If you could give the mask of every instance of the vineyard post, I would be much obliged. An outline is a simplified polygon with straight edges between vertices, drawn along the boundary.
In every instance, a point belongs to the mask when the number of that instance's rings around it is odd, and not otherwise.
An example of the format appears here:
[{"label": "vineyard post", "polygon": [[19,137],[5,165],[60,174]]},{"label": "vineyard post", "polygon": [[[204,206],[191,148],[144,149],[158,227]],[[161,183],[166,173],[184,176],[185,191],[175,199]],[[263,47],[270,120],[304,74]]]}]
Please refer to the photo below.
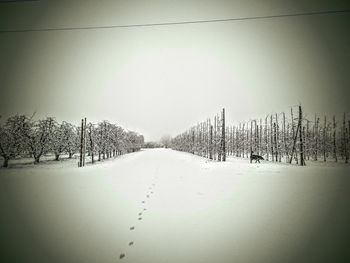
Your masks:
[{"label": "vineyard post", "polygon": [[256,142],[255,145],[257,154],[259,155],[259,125],[256,124],[255,127],[256,128],[255,133],[255,138]]},{"label": "vineyard post", "polygon": [[271,113],[270,118],[270,136],[271,152],[271,157],[273,162],[274,160],[274,156],[273,141],[273,129],[272,118],[273,118]]},{"label": "vineyard post", "polygon": [[213,158],[213,125],[210,124],[210,134],[209,149],[209,159],[212,160]]},{"label": "vineyard post", "polygon": [[200,144],[201,142],[200,156],[204,157],[205,155],[205,149],[203,148],[204,142],[204,135],[205,137],[204,130],[204,123],[201,123],[200,126],[201,139]]},{"label": "vineyard post", "polygon": [[261,148],[262,146],[262,120],[260,117],[260,121],[259,134],[259,145],[258,154],[261,155],[262,155],[262,151],[263,152]]},{"label": "vineyard post", "polygon": [[315,130],[314,134],[315,140],[314,158],[315,161],[319,160],[318,159],[318,146],[319,148],[318,141],[318,136],[319,138],[318,131],[318,127],[319,117],[318,119],[316,114],[315,116],[315,127],[314,131]]},{"label": "vineyard post", "polygon": [[192,131],[192,149],[191,150],[193,155],[194,153],[194,147],[195,139],[194,135],[195,137],[194,132],[194,128]]},{"label": "vineyard post", "polygon": [[232,156],[236,155],[235,154],[235,126],[232,125],[232,142],[231,140],[232,147],[231,145],[232,149]]},{"label": "vineyard post", "polygon": [[336,123],[335,114],[333,117],[333,156],[335,160],[336,163],[337,161],[337,156],[336,141]]},{"label": "vineyard post", "polygon": [[293,140],[295,136],[295,132],[294,119],[293,113],[293,109],[291,106],[291,124],[292,134],[292,138]]},{"label": "vineyard post", "polygon": [[[99,134],[100,135],[100,139],[102,142],[103,138],[103,133],[102,128],[101,126]],[[101,150],[102,150],[100,146],[98,153],[98,161],[101,161]]]},{"label": "vineyard post", "polygon": [[231,129],[231,154],[233,157],[234,153],[235,139],[235,128],[232,124]]},{"label": "vineyard post", "polygon": [[210,121],[211,120],[207,119],[206,128],[206,146],[207,150],[206,148],[207,153],[206,154],[208,159],[209,159],[210,145]]},{"label": "vineyard post", "polygon": [[241,147],[240,134],[241,125],[240,122],[238,126],[237,124],[236,130],[235,145],[236,153],[236,157],[241,157],[241,150],[240,152]]},{"label": "vineyard post", "polygon": [[286,138],[286,131],[285,118],[285,114],[283,111],[283,125],[282,129],[283,137],[284,153],[286,159],[288,159],[287,145]]},{"label": "vineyard post", "polygon": [[198,133],[197,148],[196,146],[197,150],[197,155],[201,156],[201,124],[197,124],[197,135]]},{"label": "vineyard post", "polygon": [[226,133],[225,124],[225,108],[223,108],[222,113],[222,161],[226,161],[226,147],[225,140],[226,136],[225,131]]},{"label": "vineyard post", "polygon": [[300,148],[300,164],[301,166],[305,166],[304,153],[303,139],[302,132],[302,109],[300,104],[299,107],[299,134],[300,146],[299,144]]},{"label": "vineyard post", "polygon": [[274,137],[275,153],[275,162],[279,161],[278,160],[278,156],[277,145],[277,135],[276,122],[273,123]]},{"label": "vineyard post", "polygon": [[251,155],[253,151],[253,148],[252,145],[253,147],[252,143],[253,145],[252,140],[252,126],[253,122],[251,119],[250,124],[250,141],[249,139],[250,145],[250,155]]},{"label": "vineyard post", "polygon": [[235,126],[233,126],[233,148],[234,154],[236,154],[237,157],[237,142],[238,144],[237,135],[237,127]]},{"label": "vineyard post", "polygon": [[229,139],[230,143],[230,150],[229,154],[232,155],[233,155],[233,126],[231,126],[229,130],[230,132],[230,141]]},{"label": "vineyard post", "polygon": [[243,135],[242,141],[243,143],[242,148],[243,158],[245,158],[245,123],[243,123],[242,126],[242,137]]},{"label": "vineyard post", "polygon": [[103,136],[103,151],[102,156],[103,154],[103,159],[107,158],[106,157],[106,122],[104,122],[103,127],[104,127],[103,131],[104,129]]},{"label": "vineyard post", "polygon": [[[293,107],[291,107],[291,116],[292,126],[291,124],[292,128],[292,139],[296,138],[297,131],[296,133],[295,131],[294,118],[293,111]],[[296,153],[295,158],[297,164],[298,162],[298,157]]]},{"label": "vineyard post", "polygon": [[227,126],[226,129],[225,137],[226,139],[226,150],[227,156],[229,156],[231,152],[231,140],[232,142],[231,135],[231,126]]},{"label": "vineyard post", "polygon": [[89,137],[91,152],[91,161],[93,165],[94,162],[94,145],[92,131],[93,133],[92,129],[92,125],[90,122],[89,127]]},{"label": "vineyard post", "polygon": [[219,112],[217,115],[217,121],[218,137],[217,145],[218,153],[218,161],[221,161],[222,157],[222,143],[221,145],[222,139],[221,122],[219,115]]},{"label": "vineyard post", "polygon": [[303,139],[303,148],[304,158],[304,162],[305,164],[306,155],[306,151],[305,148],[306,150],[305,142],[306,144],[305,139],[305,135],[306,137],[305,131],[305,129],[306,131],[305,126],[302,127],[303,131],[302,133]]},{"label": "vineyard post", "polygon": [[276,150],[278,154],[278,159],[279,157],[278,161],[281,162],[281,149],[280,142],[279,144],[280,138],[279,125],[278,116],[276,112],[276,127],[277,141]]},{"label": "vineyard post", "polygon": [[217,143],[216,145],[217,137],[217,119],[215,114],[214,119],[214,134],[213,149],[213,159],[216,160],[217,158],[216,159],[217,155]]},{"label": "vineyard post", "polygon": [[[350,141],[350,120],[348,120],[348,145]],[[348,154],[348,159],[349,157],[349,152]],[[350,150],[349,148],[348,152]],[[350,149],[350,144],[349,147]]]},{"label": "vineyard post", "polygon": [[[349,143],[348,128],[345,128],[345,145],[347,145]],[[346,147],[346,156],[345,163],[348,163],[349,159],[349,150],[347,146],[344,147]]]},{"label": "vineyard post", "polygon": [[343,123],[343,146],[345,161],[345,163],[348,163],[349,155],[348,156],[347,141],[347,132],[348,134],[346,127],[346,115],[344,112]]},{"label": "vineyard post", "polygon": [[269,156],[268,143],[268,137],[269,139],[268,134],[268,127],[267,120],[268,116],[266,116],[265,121],[265,128],[264,126],[265,132],[265,142],[266,150],[267,160],[269,160]]},{"label": "vineyard post", "polygon": [[248,158],[248,144],[249,144],[248,140],[249,136],[248,123],[247,124],[247,136],[246,134],[247,142],[246,154],[246,158]]},{"label": "vineyard post", "polygon": [[327,124],[326,116],[325,114],[324,119],[323,135],[323,157],[325,163],[326,161],[326,126],[327,128],[326,124]]},{"label": "vineyard post", "polygon": [[80,148],[80,157],[78,166],[81,167],[82,167],[83,161],[83,133],[84,119],[82,119],[81,124],[81,131],[80,135],[81,133]]},{"label": "vineyard post", "polygon": [[307,121],[306,141],[305,142],[306,146],[306,150],[307,160],[311,159],[310,158],[310,134],[309,125],[310,121],[308,120]]},{"label": "vineyard post", "polygon": [[85,166],[85,162],[86,148],[86,118],[84,118],[84,125],[83,138],[84,136],[83,143],[83,165],[81,166]]},{"label": "vineyard post", "polygon": [[254,142],[254,148],[257,153],[258,151],[258,146],[257,142],[258,142],[257,138],[258,134],[258,127],[257,122],[258,121],[254,120],[255,126]]}]

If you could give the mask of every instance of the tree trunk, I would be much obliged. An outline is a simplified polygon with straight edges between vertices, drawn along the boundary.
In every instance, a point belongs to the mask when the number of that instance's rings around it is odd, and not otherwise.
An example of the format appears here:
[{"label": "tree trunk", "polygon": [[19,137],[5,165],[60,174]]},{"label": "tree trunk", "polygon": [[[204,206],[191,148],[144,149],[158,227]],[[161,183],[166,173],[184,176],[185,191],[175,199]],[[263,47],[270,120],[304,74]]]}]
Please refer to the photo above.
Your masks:
[{"label": "tree trunk", "polygon": [[7,168],[9,163],[9,158],[8,157],[4,157],[3,166],[5,168]]},{"label": "tree trunk", "polygon": [[59,161],[59,158],[60,154],[59,153],[55,153],[55,161]]},{"label": "tree trunk", "polygon": [[34,156],[34,164],[39,164],[40,160],[40,156],[41,158],[40,154],[39,156]]}]

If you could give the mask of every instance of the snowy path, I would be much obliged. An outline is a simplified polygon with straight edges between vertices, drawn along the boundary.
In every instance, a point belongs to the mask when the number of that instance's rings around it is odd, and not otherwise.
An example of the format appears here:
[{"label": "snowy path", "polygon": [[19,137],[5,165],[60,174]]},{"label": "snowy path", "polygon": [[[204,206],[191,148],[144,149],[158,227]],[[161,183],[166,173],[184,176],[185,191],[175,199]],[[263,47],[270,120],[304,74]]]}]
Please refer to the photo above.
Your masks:
[{"label": "snowy path", "polygon": [[199,157],[166,149],[155,149],[142,151],[124,156],[114,161],[81,169],[75,168],[59,169],[41,168],[0,170],[1,230],[5,254],[16,262],[147,262],[155,263],[192,262],[330,262],[346,255],[350,220],[349,167],[299,167],[268,163],[250,164],[248,160],[234,159],[226,163],[213,163]]}]

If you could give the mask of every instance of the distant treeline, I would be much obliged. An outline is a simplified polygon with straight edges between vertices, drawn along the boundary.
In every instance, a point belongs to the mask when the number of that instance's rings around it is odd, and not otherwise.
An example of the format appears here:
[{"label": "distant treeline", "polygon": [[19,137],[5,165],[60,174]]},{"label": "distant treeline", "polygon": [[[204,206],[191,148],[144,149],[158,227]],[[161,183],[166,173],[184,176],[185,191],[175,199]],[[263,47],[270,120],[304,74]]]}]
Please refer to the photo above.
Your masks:
[{"label": "distant treeline", "polygon": [[143,148],[161,148],[165,146],[161,143],[155,142],[145,142],[143,146]]},{"label": "distant treeline", "polygon": [[[32,117],[25,115],[16,115],[10,117],[0,125],[0,155],[3,159],[3,167],[8,167],[9,161],[16,158],[28,157],[32,158],[35,164],[39,163],[41,157],[45,154],[51,153],[55,155],[55,160],[59,160],[61,155],[67,154],[68,158],[72,158],[74,154],[81,151],[81,128],[65,121],[59,123],[52,117],[48,117],[44,119],[36,120]],[[85,131],[87,140],[84,143],[84,153],[92,157],[92,161],[94,160],[93,156],[98,156],[97,159],[99,160],[140,150],[144,142],[143,136],[131,131],[127,131],[115,124],[106,121],[102,121],[96,124],[94,123],[87,123]]]},{"label": "distant treeline", "polygon": [[333,116],[332,118],[322,117],[315,115],[312,120],[305,117],[300,106],[296,108],[291,108],[288,114],[284,112],[266,115],[265,118],[250,120],[246,122],[242,122],[235,125],[225,126],[225,119],[224,110],[221,116],[216,115],[213,120],[209,119],[194,126],[188,130],[172,139],[171,147],[176,150],[185,151],[215,160],[223,161],[230,155],[238,157],[249,158],[252,153],[262,155],[268,160],[276,162],[286,161],[290,163],[294,160],[298,164],[305,165],[305,161],[310,160],[321,160],[325,162],[330,159],[336,162],[341,160],[348,164],[349,156],[350,120],[346,119],[346,115],[340,120]]}]

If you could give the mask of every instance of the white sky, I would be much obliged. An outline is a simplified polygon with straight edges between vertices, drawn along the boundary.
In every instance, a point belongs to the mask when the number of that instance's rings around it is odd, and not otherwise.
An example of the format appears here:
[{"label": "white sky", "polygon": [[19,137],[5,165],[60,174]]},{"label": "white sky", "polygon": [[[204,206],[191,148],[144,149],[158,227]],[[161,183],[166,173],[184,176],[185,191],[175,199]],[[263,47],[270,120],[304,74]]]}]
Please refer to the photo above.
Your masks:
[{"label": "white sky", "polygon": [[[109,120],[144,134],[147,140],[155,140],[166,134],[175,135],[192,125],[214,115],[225,106],[228,124],[257,117],[273,112],[289,111],[289,106],[302,103],[307,113],[336,114],[349,110],[348,100],[349,96],[350,41],[348,32],[350,18],[348,14],[342,14],[205,24],[79,31],[66,31],[0,34],[0,114],[6,116],[17,113],[31,113],[36,111],[38,117],[49,116],[79,124],[79,119],[86,116],[90,121]],[[271,1],[258,1],[74,1],[18,3],[0,4],[0,29],[12,29],[145,23],[225,18],[338,9],[350,9],[350,4],[333,1],[311,1],[298,5],[293,1]]]}]

